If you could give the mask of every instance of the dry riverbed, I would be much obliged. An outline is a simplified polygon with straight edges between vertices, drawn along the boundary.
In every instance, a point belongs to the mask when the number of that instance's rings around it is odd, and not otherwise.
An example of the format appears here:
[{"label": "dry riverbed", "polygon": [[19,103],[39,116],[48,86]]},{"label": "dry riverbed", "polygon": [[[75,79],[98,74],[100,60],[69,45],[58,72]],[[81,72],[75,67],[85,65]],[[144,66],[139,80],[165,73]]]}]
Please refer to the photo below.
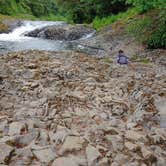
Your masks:
[{"label": "dry riverbed", "polygon": [[0,164],[12,166],[21,166],[25,165],[38,166],[123,166],[165,166],[166,162],[166,129],[160,115],[165,116],[166,100],[165,91],[166,85],[165,54],[161,52],[160,55],[156,55],[155,60],[149,60],[149,64],[134,63],[134,69],[119,66],[111,62],[107,62],[102,58],[90,57],[84,54],[71,51],[59,52],[24,51],[19,53],[11,53],[6,55],[0,56]]}]

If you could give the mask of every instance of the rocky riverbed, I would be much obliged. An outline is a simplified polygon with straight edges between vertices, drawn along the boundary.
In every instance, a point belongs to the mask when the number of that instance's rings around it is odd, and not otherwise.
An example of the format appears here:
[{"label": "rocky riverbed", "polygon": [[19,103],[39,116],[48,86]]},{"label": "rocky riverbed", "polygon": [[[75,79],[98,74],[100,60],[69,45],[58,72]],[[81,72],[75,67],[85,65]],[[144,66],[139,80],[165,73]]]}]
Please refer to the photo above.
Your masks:
[{"label": "rocky riverbed", "polygon": [[145,64],[138,62],[133,63],[134,68],[118,66],[110,57],[109,63],[105,58],[99,58],[91,57],[85,54],[72,51],[56,52],[34,51],[27,51],[7,54],[0,57],[0,165],[19,166],[28,165],[35,166],[138,166],[165,166],[166,162],[166,133],[164,115],[165,117],[166,99],[165,87],[166,89],[165,51],[159,50],[149,56],[149,62]]}]

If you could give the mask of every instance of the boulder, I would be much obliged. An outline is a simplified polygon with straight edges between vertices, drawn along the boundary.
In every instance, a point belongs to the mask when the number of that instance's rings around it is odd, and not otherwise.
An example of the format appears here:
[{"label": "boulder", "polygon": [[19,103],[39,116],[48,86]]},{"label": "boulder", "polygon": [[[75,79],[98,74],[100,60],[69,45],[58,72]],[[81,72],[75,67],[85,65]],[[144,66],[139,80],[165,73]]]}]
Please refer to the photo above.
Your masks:
[{"label": "boulder", "polygon": [[56,40],[63,40],[70,41],[79,39],[86,35],[86,34],[94,32],[93,31],[93,30],[89,28],[85,27],[81,25],[52,25],[54,26],[50,26],[39,29],[37,29],[33,31],[26,34],[26,36],[35,37],[43,38],[47,39]]},{"label": "boulder", "polygon": [[17,27],[21,26],[23,22],[21,20],[9,19],[3,19],[5,20],[1,20],[0,23],[0,33],[9,33],[10,32]]}]

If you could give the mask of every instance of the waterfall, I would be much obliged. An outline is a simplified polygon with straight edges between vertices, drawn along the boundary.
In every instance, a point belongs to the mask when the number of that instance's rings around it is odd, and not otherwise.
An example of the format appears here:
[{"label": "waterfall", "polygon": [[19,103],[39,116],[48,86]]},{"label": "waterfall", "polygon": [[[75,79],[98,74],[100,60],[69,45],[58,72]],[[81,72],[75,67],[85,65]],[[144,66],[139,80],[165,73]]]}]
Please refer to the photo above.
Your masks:
[{"label": "waterfall", "polygon": [[42,28],[47,26],[56,25],[60,25],[65,23],[60,21],[55,22],[45,21],[24,21],[22,25],[21,26],[16,28],[11,32],[7,34],[6,33],[0,34],[0,41],[19,41],[31,39],[32,38],[24,36],[25,33],[32,31],[36,29]]}]

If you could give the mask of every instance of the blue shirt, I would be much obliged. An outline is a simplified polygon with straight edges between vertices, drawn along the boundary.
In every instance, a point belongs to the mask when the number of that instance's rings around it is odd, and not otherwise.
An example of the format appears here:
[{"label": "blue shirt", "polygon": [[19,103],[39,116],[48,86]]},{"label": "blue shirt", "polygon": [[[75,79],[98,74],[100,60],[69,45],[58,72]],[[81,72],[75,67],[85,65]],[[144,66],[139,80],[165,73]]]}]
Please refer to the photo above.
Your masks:
[{"label": "blue shirt", "polygon": [[117,58],[117,63],[122,64],[128,64],[128,58],[123,54],[119,54]]}]

